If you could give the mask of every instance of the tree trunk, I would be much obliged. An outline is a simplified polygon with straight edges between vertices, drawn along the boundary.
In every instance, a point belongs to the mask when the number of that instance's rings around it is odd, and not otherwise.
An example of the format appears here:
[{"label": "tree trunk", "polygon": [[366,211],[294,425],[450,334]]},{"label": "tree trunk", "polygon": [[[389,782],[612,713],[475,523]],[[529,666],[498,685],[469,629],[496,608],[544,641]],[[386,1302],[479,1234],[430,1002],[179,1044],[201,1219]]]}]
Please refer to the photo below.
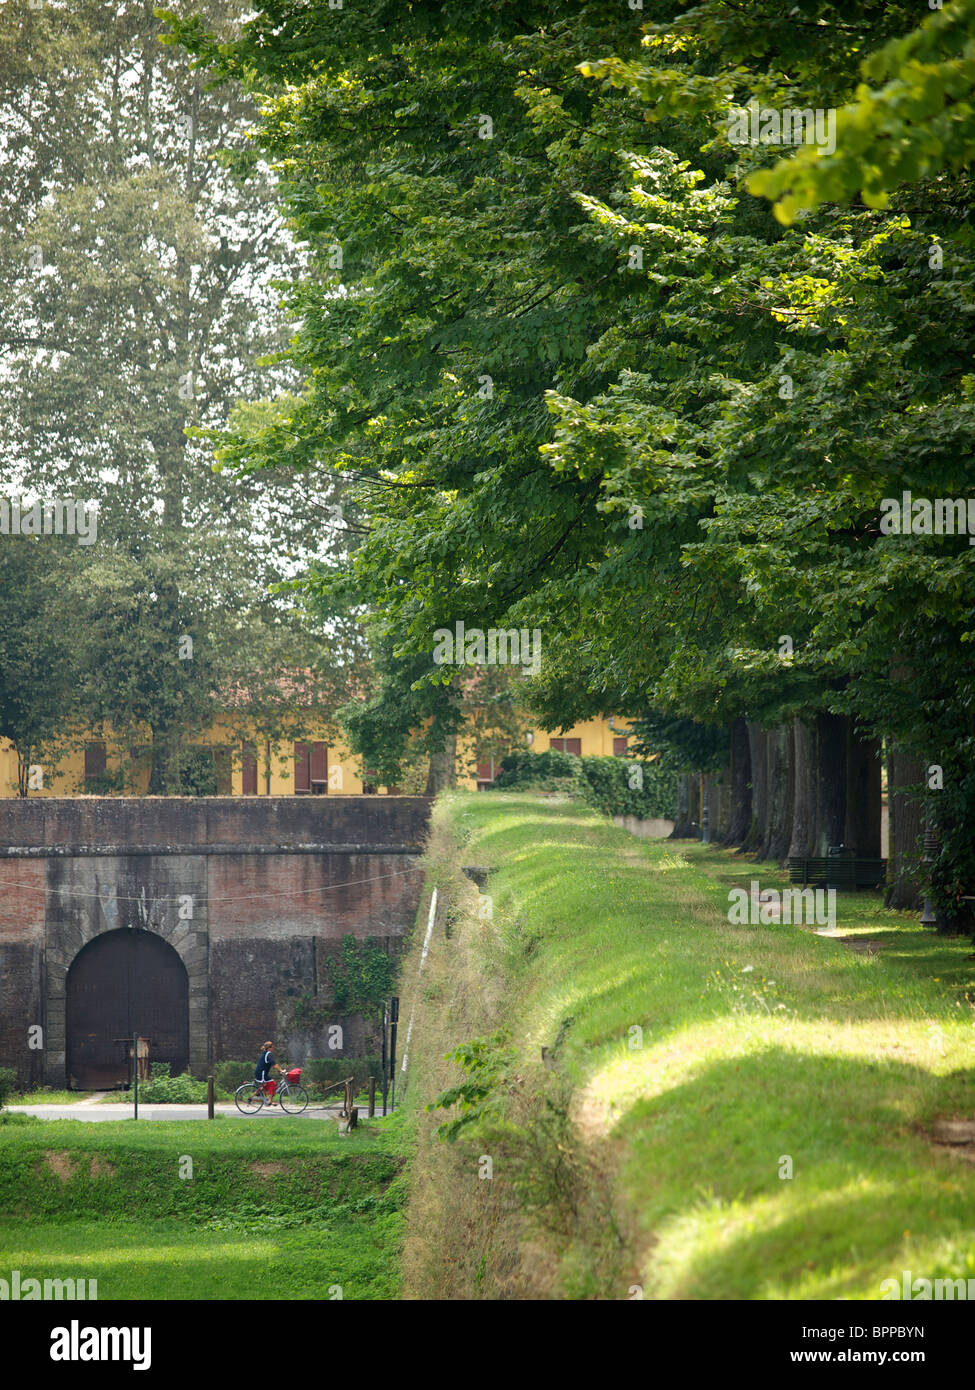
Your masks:
[{"label": "tree trunk", "polygon": [[861,738],[851,719],[848,730],[846,781],[847,785],[845,822],[843,842],[846,847],[855,849],[857,859],[879,859],[881,855],[881,767],[879,738]]},{"label": "tree trunk", "polygon": [[702,795],[702,779],[700,773],[694,773],[689,776],[688,801],[688,811],[691,828],[691,835],[699,838],[700,830]]},{"label": "tree trunk", "polygon": [[916,911],[921,908],[921,897],[918,886],[918,867],[923,829],[923,810],[920,790],[910,794],[900,789],[916,784],[923,787],[926,765],[922,758],[906,754],[893,747],[888,752],[887,769],[889,816],[889,852],[885,906]]},{"label": "tree trunk", "polygon": [[725,843],[730,824],[733,805],[733,799],[731,795],[731,769],[730,764],[710,778],[710,792],[709,815],[712,841],[716,843]]},{"label": "tree trunk", "polygon": [[439,792],[455,785],[456,778],[455,769],[457,736],[455,733],[446,736],[443,748],[431,754],[425,791],[425,796],[437,796]]},{"label": "tree trunk", "polygon": [[816,734],[815,725],[811,725],[796,717],[793,722],[794,765],[792,834],[788,848],[788,857],[803,858],[815,857],[816,833]]},{"label": "tree trunk", "polygon": [[769,734],[768,817],[768,831],[761,858],[770,859],[781,864],[787,858],[791,836],[794,793],[794,742],[791,724],[777,727]]},{"label": "tree trunk", "polygon": [[817,760],[816,775],[817,811],[817,830],[816,857],[826,857],[829,847],[842,845],[846,819],[846,774],[847,716],[821,713],[816,716],[817,732]]},{"label": "tree trunk", "polygon": [[750,756],[752,796],[752,819],[744,849],[748,852],[760,853],[765,843],[768,827],[768,735],[756,722],[748,721],[747,728]]},{"label": "tree trunk", "polygon": [[180,795],[182,788],[182,783],[180,766],[181,740],[181,731],[170,726],[163,728],[156,726],[152,732],[151,755],[151,768],[147,794],[151,796]]},{"label": "tree trunk", "polygon": [[733,722],[730,733],[730,798],[731,804],[727,830],[723,840],[724,845],[743,847],[750,828],[752,811],[750,750],[746,722],[742,717]]},{"label": "tree trunk", "polygon": [[678,799],[676,811],[676,819],[674,827],[669,838],[681,839],[696,838],[697,834],[696,826],[692,823],[691,802],[692,791],[691,782],[697,782],[697,776],[681,775],[678,781]]}]

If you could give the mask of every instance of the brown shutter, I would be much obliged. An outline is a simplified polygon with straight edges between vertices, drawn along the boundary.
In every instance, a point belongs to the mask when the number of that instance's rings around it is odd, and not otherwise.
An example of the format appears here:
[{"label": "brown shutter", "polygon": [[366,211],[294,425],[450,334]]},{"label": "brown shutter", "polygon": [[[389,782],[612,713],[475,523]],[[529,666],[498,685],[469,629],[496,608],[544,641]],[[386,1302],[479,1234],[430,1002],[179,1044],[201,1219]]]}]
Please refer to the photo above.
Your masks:
[{"label": "brown shutter", "polygon": [[613,742],[613,756],[625,756],[627,752],[628,739],[625,737],[614,737]]},{"label": "brown shutter", "polygon": [[257,777],[258,773],[256,752],[252,746],[245,745],[242,751],[242,795],[257,795]]},{"label": "brown shutter", "polygon": [[316,742],[311,745],[310,768],[310,774],[311,790],[323,792],[327,791],[327,745],[323,742]]},{"label": "brown shutter", "polygon": [[297,794],[310,792],[310,762],[308,745],[304,742],[295,742],[294,747],[294,789]]},{"label": "brown shutter", "polygon": [[549,743],[550,750],[561,751],[581,757],[581,738],[569,738],[559,737],[557,738],[550,738]]},{"label": "brown shutter", "polygon": [[84,776],[86,781],[103,777],[106,771],[106,751],[104,742],[93,742],[85,744],[84,765]]}]

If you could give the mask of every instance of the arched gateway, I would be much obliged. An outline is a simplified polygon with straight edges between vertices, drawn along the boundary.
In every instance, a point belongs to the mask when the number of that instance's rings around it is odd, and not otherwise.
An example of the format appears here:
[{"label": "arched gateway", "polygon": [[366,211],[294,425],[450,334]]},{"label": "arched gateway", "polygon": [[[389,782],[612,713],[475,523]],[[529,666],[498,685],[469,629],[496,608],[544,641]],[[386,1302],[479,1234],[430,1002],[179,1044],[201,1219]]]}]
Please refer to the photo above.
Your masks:
[{"label": "arched gateway", "polygon": [[[361,942],[371,939],[392,955],[414,924],[423,878],[422,853],[430,805],[427,798],[323,795],[310,797],[0,798],[0,1066],[16,1067],[20,1084],[102,1089],[128,1079],[127,1040],[134,1034],[150,1038],[150,1057],[205,1078],[216,1061],[248,1059],[268,1035],[295,1057],[327,1056],[329,1013],[321,1008],[333,991],[331,963],[348,934]],[[346,1030],[357,1048],[355,1018]]]},{"label": "arched gateway", "polygon": [[113,1087],[129,1079],[128,1043],[135,1034],[148,1039],[150,1061],[169,1062],[172,1076],[186,1070],[189,1063],[189,984],[187,971],[177,951],[153,932],[129,927],[100,934],[81,949],[69,969],[66,982],[66,1069],[71,1087],[81,1089]]}]

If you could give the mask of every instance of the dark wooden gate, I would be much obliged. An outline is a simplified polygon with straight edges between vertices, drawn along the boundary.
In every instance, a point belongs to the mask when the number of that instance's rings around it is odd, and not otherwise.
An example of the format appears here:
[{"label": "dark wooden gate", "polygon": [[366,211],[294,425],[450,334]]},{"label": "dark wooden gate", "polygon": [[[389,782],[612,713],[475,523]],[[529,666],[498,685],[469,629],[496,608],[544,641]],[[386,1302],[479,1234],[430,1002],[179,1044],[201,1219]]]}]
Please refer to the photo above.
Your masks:
[{"label": "dark wooden gate", "polygon": [[71,964],[66,983],[66,1062],[70,1087],[83,1090],[110,1088],[128,1081],[130,1064],[124,1040],[136,1034],[149,1040],[150,1062],[169,1062],[173,1076],[187,1069],[189,1053],[188,977],[177,951],[158,936],[143,929],[122,929],[101,934],[86,945]]}]

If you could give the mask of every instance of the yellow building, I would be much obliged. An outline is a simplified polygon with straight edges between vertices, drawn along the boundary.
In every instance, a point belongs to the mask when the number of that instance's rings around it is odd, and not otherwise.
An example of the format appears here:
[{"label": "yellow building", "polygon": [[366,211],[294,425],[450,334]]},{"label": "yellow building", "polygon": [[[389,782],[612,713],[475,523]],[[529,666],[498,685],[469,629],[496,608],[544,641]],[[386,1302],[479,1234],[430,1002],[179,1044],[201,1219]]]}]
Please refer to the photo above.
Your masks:
[{"label": "yellow building", "polygon": [[[359,795],[397,790],[375,784],[347,748],[329,741],[326,731],[309,718],[307,736],[296,739],[254,737],[248,730],[253,727],[245,714],[227,714],[215,721],[209,733],[182,751],[204,768],[217,795]],[[149,745],[117,740],[109,733],[70,741],[49,764],[32,765],[26,772],[28,796],[112,795],[146,795],[150,781]],[[553,749],[581,756],[624,756],[627,750],[627,725],[610,717],[586,721],[558,734],[535,728],[525,736],[525,744],[535,753]],[[493,786],[503,754],[474,765],[469,745],[461,741],[458,760],[458,786],[481,789]],[[16,797],[20,789],[17,753],[8,741],[0,741],[0,797]]]},{"label": "yellow building", "polygon": [[[608,716],[582,722],[561,733],[551,733],[545,730],[533,729],[527,733],[525,746],[537,753],[553,750],[580,756],[623,756],[627,754],[630,735],[627,722]],[[493,786],[503,755],[477,763],[476,775],[459,776],[459,785],[470,788],[485,789]]]},{"label": "yellow building", "polygon": [[[378,789],[362,782],[357,761],[346,749],[329,745],[325,738],[296,740],[240,739],[222,720],[209,737],[195,742],[183,752],[205,763],[212,758],[213,785],[217,795],[361,794]],[[150,764],[147,746],[120,745],[109,736],[83,739],[47,764],[32,765],[26,776],[29,796],[59,796],[85,794],[146,795],[149,786]],[[20,789],[17,753],[8,742],[0,740],[0,797],[16,797]]]}]

